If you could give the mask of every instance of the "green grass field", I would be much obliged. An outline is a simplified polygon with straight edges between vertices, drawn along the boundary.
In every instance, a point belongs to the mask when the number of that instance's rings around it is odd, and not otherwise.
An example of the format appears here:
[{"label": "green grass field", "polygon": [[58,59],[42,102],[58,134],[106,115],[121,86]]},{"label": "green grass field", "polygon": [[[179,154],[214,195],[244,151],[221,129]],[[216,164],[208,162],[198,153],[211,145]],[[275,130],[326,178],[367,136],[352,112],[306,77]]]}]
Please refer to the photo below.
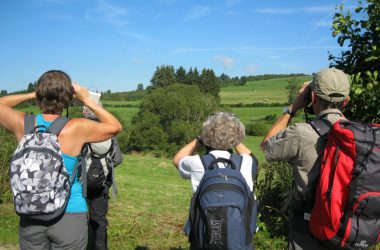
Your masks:
[{"label": "green grass field", "polygon": [[[232,86],[223,87],[220,94],[222,104],[235,104],[240,103],[244,104],[259,103],[287,103],[288,92],[286,89],[288,83],[291,78],[278,78],[280,79],[275,79],[259,81],[248,82],[243,86],[230,85]],[[301,82],[305,81],[310,80],[310,77],[298,77]]]}]

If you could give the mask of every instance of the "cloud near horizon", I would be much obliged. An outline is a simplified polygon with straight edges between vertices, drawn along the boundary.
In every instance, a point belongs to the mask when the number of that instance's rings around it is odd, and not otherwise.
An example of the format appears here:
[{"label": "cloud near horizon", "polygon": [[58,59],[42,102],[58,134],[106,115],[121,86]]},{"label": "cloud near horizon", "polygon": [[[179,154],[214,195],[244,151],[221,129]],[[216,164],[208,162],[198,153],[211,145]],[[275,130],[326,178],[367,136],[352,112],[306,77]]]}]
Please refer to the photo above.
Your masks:
[{"label": "cloud near horizon", "polygon": [[223,65],[225,68],[229,68],[233,67],[234,63],[235,63],[235,59],[233,59],[233,58],[220,55],[216,55],[213,57],[214,59],[215,60],[223,63]]}]

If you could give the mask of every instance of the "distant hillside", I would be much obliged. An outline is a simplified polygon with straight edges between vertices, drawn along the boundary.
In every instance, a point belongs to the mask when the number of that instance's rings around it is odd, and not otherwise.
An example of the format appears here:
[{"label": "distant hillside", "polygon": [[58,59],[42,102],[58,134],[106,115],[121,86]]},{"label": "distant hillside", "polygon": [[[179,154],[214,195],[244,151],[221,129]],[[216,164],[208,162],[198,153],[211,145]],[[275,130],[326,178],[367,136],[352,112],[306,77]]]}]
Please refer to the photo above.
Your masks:
[{"label": "distant hillside", "polygon": [[[250,77],[250,81],[243,85],[239,85],[232,82],[222,84],[220,96],[222,104],[227,105],[232,105],[243,104],[243,105],[255,103],[256,104],[269,104],[278,103],[282,104],[287,102],[287,97],[288,93],[286,89],[289,81],[295,77],[296,78],[303,82],[311,79],[311,76],[307,76],[298,74],[292,74],[288,75],[263,75],[254,77]],[[102,98],[103,102],[110,106],[111,102],[118,101],[113,105],[122,106],[137,106],[139,102],[144,96],[146,90],[134,90],[136,91],[116,92],[117,93],[106,92],[102,93]],[[259,79],[266,79],[264,80],[257,80]]]},{"label": "distant hillside", "polygon": [[[287,102],[288,98],[288,91],[286,88],[290,80],[294,78],[289,77],[287,78],[279,78],[267,80],[249,81],[243,86],[234,85],[230,86],[222,87],[220,95],[221,97],[221,103],[225,105],[248,104],[269,104],[278,103],[282,105]],[[312,78],[309,76],[301,76],[297,77],[301,83],[309,80]]]}]

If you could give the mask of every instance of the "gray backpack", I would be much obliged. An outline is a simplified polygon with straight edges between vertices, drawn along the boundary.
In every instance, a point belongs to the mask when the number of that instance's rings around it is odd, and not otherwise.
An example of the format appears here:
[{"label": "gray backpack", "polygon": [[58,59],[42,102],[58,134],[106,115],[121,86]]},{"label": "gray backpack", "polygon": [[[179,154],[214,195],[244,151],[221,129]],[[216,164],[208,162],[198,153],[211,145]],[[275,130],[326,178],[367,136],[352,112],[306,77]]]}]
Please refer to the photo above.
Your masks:
[{"label": "gray backpack", "polygon": [[115,196],[117,192],[117,188],[114,176],[114,168],[122,163],[123,157],[117,140],[115,137],[106,141],[97,143],[91,143],[87,144],[86,153],[86,159],[87,181],[87,187],[92,188],[100,188],[106,186],[113,186],[114,194]]},{"label": "gray backpack", "polygon": [[[66,117],[58,117],[49,127],[41,126],[34,127],[35,115],[27,115],[25,118],[25,134],[12,156],[10,163],[10,182],[14,200],[15,210],[18,215],[38,220],[45,221],[53,220],[63,214],[68,202],[72,184],[76,175],[79,163],[78,161],[73,171],[71,180],[64,164],[62,154],[58,140],[58,135],[68,121]],[[39,131],[40,128],[46,128],[43,132]]]}]

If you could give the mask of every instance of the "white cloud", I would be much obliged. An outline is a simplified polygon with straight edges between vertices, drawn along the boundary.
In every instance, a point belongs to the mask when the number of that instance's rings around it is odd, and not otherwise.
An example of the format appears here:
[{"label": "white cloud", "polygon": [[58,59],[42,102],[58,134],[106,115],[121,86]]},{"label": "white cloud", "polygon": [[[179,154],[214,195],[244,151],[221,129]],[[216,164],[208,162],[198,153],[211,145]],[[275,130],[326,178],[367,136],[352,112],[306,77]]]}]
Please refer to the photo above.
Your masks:
[{"label": "white cloud", "polygon": [[289,14],[294,13],[298,10],[295,9],[285,8],[259,8],[261,9],[257,9],[253,10],[253,12],[267,14]]},{"label": "white cloud", "polygon": [[331,5],[329,6],[321,6],[307,7],[301,9],[304,11],[310,13],[327,13],[331,12],[335,10],[336,6]]},{"label": "white cloud", "polygon": [[234,63],[235,63],[235,59],[233,59],[233,58],[220,55],[215,55],[214,58],[214,60],[222,62],[224,67],[226,68],[230,68],[233,67]]},{"label": "white cloud", "polygon": [[320,27],[332,27],[332,22],[330,21],[318,21],[320,22],[316,22],[312,23],[313,26]]},{"label": "white cloud", "polygon": [[248,65],[244,68],[246,69],[244,69],[246,74],[252,74],[256,73],[259,67],[259,65]]},{"label": "white cloud", "polygon": [[144,64],[147,62],[143,59],[139,58],[132,58],[132,63],[135,64]]},{"label": "white cloud", "polygon": [[150,37],[137,33],[125,30],[119,30],[118,33],[122,34],[135,39],[140,41],[152,43],[156,43],[157,41],[154,39]]},{"label": "white cloud", "polygon": [[116,32],[140,41],[152,43],[156,43],[156,40],[148,36],[134,32],[129,30],[128,27],[129,22],[127,18],[128,16],[128,12],[127,8],[117,6],[111,4],[104,0],[97,0],[95,8],[85,13],[85,19],[94,22],[101,22],[106,23],[114,27]]},{"label": "white cloud", "polygon": [[227,0],[225,1],[226,5],[231,6],[233,6],[238,4],[243,1],[241,0]]},{"label": "white cloud", "polygon": [[257,13],[270,14],[272,15],[277,14],[284,14],[303,13],[313,14],[316,13],[331,13],[335,11],[336,10],[336,6],[330,5],[326,5],[328,6],[317,6],[298,8],[261,8],[255,9],[251,12]]},{"label": "white cloud", "polygon": [[127,11],[127,9],[113,5],[110,4],[103,0],[97,0],[97,5],[93,13],[98,16],[97,17],[114,26],[119,27],[124,27],[129,23],[126,19]]},{"label": "white cloud", "polygon": [[195,6],[184,16],[183,20],[186,22],[187,22],[203,17],[208,15],[212,12],[212,8],[208,6]]}]

